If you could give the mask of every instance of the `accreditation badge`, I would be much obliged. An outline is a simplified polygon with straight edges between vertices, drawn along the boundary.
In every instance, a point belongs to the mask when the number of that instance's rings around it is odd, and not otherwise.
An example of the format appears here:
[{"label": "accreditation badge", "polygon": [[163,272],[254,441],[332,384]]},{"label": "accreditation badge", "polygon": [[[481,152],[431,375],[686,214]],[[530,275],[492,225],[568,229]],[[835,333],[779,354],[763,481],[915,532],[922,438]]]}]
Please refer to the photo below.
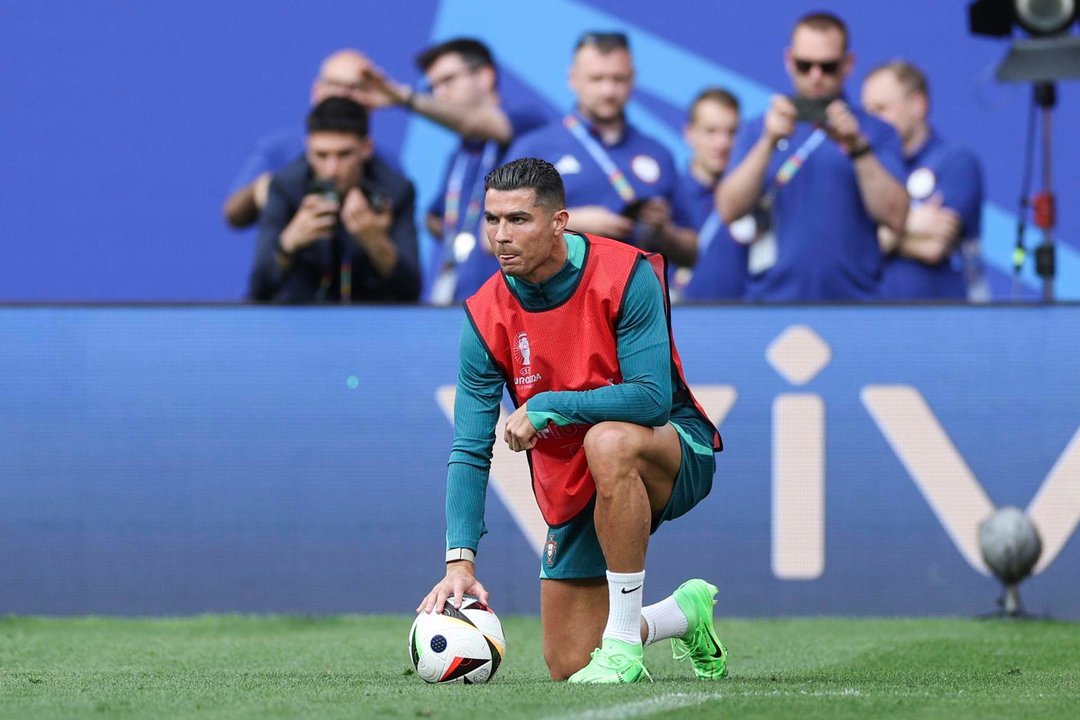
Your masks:
[{"label": "accreditation badge", "polygon": [[924,201],[931,197],[936,188],[936,177],[932,170],[926,167],[922,167],[915,170],[908,176],[906,188],[912,200],[919,202]]},{"label": "accreditation badge", "polygon": [[749,248],[748,257],[748,272],[752,275],[758,275],[772,268],[776,264],[778,253],[777,239],[774,230],[770,228],[755,239]]},{"label": "accreditation badge", "polygon": [[464,263],[469,258],[477,243],[475,235],[469,232],[460,232],[455,237],[453,241],[452,250],[455,264],[459,265]]},{"label": "accreditation badge", "polygon": [[728,227],[729,233],[736,242],[745,245],[751,244],[755,239],[757,235],[757,223],[753,213],[749,213],[733,221]]},{"label": "accreditation badge", "polygon": [[633,157],[631,164],[631,171],[642,181],[649,184],[655,184],[661,178],[661,167],[657,160],[647,155],[641,154]]}]

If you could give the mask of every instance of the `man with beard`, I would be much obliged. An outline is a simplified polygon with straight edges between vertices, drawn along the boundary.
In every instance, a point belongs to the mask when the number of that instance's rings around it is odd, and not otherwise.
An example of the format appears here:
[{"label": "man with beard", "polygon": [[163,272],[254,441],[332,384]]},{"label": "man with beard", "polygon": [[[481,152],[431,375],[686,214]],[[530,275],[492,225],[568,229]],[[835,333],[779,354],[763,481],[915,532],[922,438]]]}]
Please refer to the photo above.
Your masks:
[{"label": "man with beard", "polygon": [[625,117],[625,108],[633,91],[634,71],[628,38],[620,32],[587,32],[577,41],[568,82],[576,97],[576,109],[560,120],[524,136],[509,149],[506,158],[537,157],[552,163],[562,176],[566,192],[570,228],[621,240],[646,250],[662,252],[673,259],[693,258],[694,234],[683,232],[673,217],[672,204],[677,174],[672,156],[662,144],[635,128]]}]

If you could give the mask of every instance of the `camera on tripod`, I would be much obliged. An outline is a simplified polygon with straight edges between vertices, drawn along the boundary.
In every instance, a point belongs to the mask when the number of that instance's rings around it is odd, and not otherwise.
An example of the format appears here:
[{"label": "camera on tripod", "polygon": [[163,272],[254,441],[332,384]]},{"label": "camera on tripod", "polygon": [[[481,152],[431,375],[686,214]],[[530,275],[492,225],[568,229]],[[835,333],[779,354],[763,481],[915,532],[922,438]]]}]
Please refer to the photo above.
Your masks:
[{"label": "camera on tripod", "polygon": [[1005,58],[997,69],[996,77],[999,82],[1024,82],[1033,84],[1032,109],[1029,131],[1027,166],[1031,167],[1035,132],[1035,108],[1041,115],[1041,148],[1042,190],[1030,198],[1027,178],[1022,189],[1016,247],[1013,255],[1014,273],[1014,296],[1018,296],[1020,274],[1027,257],[1024,239],[1027,210],[1033,208],[1035,225],[1043,231],[1043,240],[1034,253],[1036,274],[1043,280],[1043,300],[1049,302],[1054,299],[1055,252],[1054,248],[1055,198],[1052,188],[1051,112],[1056,103],[1055,80],[1080,79],[1080,38],[1070,32],[1080,15],[1076,0],[977,0],[969,5],[969,27],[972,34],[996,37],[1013,37],[1015,25],[1027,32],[1031,38],[1014,40]]},{"label": "camera on tripod", "polygon": [[969,29],[974,34],[995,37],[1013,37],[1016,26],[1026,32],[1031,38],[1014,40],[1006,57],[997,70],[997,80],[1004,82],[1048,82],[1061,79],[1080,79],[1080,38],[1069,32],[1080,16],[1079,0],[977,0],[969,5]]}]

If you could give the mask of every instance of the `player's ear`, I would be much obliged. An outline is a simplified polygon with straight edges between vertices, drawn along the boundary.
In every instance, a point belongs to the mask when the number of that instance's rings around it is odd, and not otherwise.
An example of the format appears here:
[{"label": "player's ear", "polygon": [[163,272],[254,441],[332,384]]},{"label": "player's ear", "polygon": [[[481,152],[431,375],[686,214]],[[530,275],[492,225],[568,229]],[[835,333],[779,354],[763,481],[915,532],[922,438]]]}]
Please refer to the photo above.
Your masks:
[{"label": "player's ear", "polygon": [[553,234],[560,235],[565,229],[568,222],[569,214],[565,208],[554,213],[552,217],[552,224]]},{"label": "player's ear", "polygon": [[372,138],[366,137],[361,139],[360,145],[359,147],[360,157],[363,162],[370,160],[374,153],[374,146]]},{"label": "player's ear", "polygon": [[845,54],[841,69],[843,78],[846,78],[850,75],[854,68],[856,58],[854,52],[848,50]]}]

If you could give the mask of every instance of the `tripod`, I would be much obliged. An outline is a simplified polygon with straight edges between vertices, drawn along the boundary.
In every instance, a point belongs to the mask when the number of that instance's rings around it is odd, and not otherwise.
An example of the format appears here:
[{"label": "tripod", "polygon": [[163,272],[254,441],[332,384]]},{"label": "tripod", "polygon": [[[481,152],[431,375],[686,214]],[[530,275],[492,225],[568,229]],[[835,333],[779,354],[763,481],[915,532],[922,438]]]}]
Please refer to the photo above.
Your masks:
[{"label": "tripod", "polygon": [[[1056,104],[1056,86],[1051,81],[1040,81],[1033,84],[1033,107],[1038,106],[1041,117],[1041,190],[1031,198],[1034,223],[1042,232],[1042,241],[1034,253],[1036,274],[1042,279],[1042,300],[1047,303],[1054,302],[1055,255],[1053,234],[1056,218],[1055,197],[1052,190],[1052,159],[1051,112]],[[1014,296],[1019,296],[1020,274],[1026,254],[1023,239],[1028,187],[1024,187],[1022,199],[1022,210],[1017,240],[1017,248],[1014,258]]]}]

